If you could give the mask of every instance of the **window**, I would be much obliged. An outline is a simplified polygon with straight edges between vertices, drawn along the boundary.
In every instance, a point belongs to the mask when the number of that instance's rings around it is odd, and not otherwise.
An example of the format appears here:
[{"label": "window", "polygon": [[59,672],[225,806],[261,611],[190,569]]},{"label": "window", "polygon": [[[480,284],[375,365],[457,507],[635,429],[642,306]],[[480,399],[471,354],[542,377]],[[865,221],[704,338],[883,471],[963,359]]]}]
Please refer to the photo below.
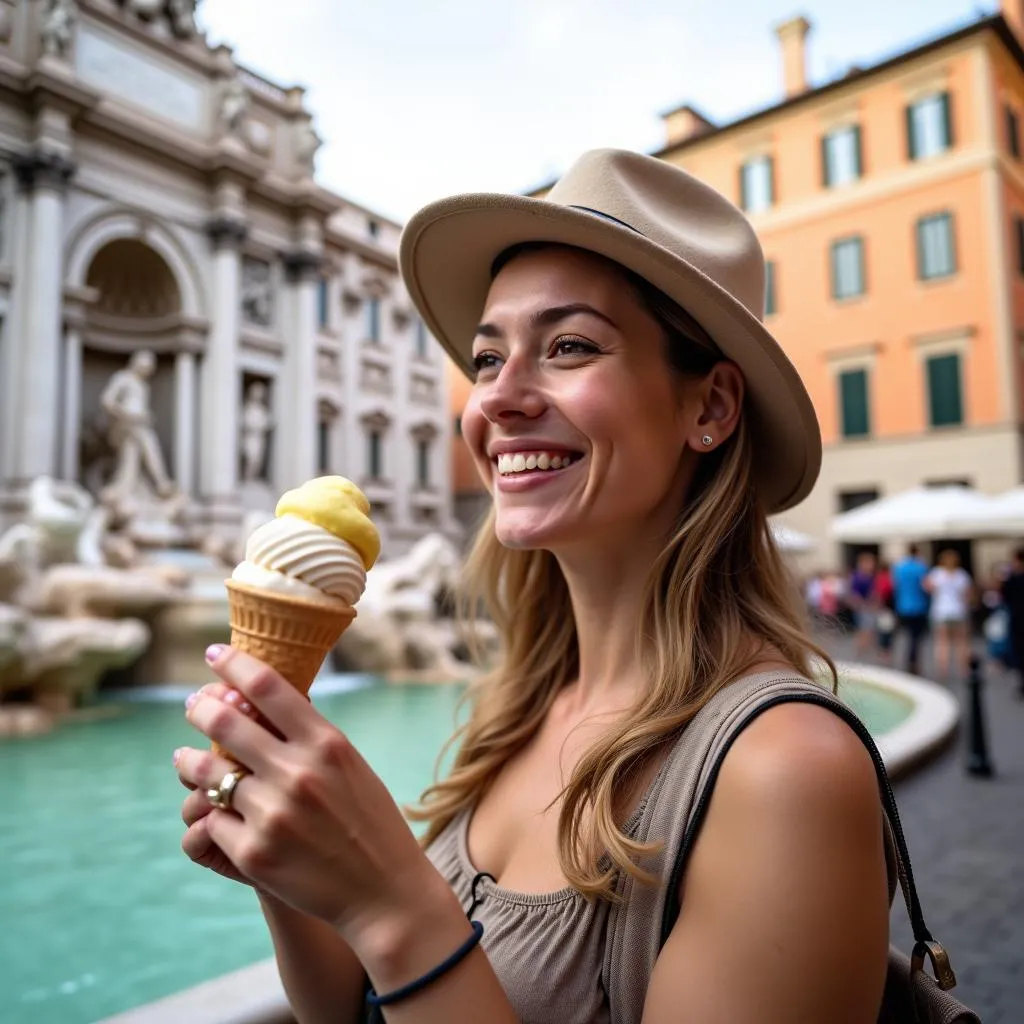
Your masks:
[{"label": "window", "polygon": [[772,260],[767,260],[765,266],[765,316],[773,315],[778,312],[776,286],[777,288],[775,262]]},{"label": "window", "polygon": [[366,327],[368,340],[376,343],[380,342],[380,299],[375,297],[371,297],[366,300],[366,308],[367,322]]},{"label": "window", "polygon": [[331,420],[325,417],[321,417],[318,422],[317,457],[318,473],[325,474],[330,473],[331,463],[331,446],[330,442]]},{"label": "window", "polygon": [[828,188],[844,185],[860,179],[862,172],[861,131],[859,126],[849,126],[834,130],[822,138],[822,165],[823,185]]},{"label": "window", "polygon": [[427,332],[423,320],[417,319],[415,330],[415,348],[416,354],[420,359],[426,359],[428,351]]},{"label": "window", "polygon": [[953,146],[950,93],[944,92],[931,95],[920,100],[906,108],[907,153],[910,160],[924,159],[942,153]]},{"label": "window", "polygon": [[367,436],[368,449],[367,454],[368,475],[371,480],[381,480],[383,476],[383,438],[382,431],[378,429],[369,429]]},{"label": "window", "polygon": [[862,295],[865,291],[864,254],[863,238],[852,237],[832,243],[831,253],[832,297],[836,299],[844,299]]},{"label": "window", "polygon": [[749,213],[756,213],[769,209],[774,203],[774,184],[773,161],[771,157],[764,156],[748,160],[740,169],[740,196],[742,209]]},{"label": "window", "polygon": [[1013,108],[1006,104],[1005,111],[1005,124],[1007,147],[1008,150],[1013,157],[1019,159],[1021,154],[1020,149],[1019,119],[1017,114]]},{"label": "window", "polygon": [[322,328],[329,326],[329,283],[326,277],[320,277],[318,281],[317,304],[318,325]]},{"label": "window", "polygon": [[917,247],[918,277],[922,280],[945,277],[956,272],[956,264],[952,217],[951,213],[941,213],[921,218],[917,223]]},{"label": "window", "polygon": [[866,368],[858,368],[844,371],[839,374],[839,389],[841,433],[844,438],[857,438],[867,436],[870,432],[868,396],[868,372]]},{"label": "window", "polygon": [[1015,233],[1017,256],[1017,263],[1018,273],[1024,277],[1024,218],[1017,216],[1014,220]]},{"label": "window", "polygon": [[454,419],[453,429],[456,437],[462,437],[462,417],[458,414]]},{"label": "window", "polygon": [[417,473],[417,483],[419,488],[426,489],[430,488],[430,442],[425,439],[418,439],[416,443]]},{"label": "window", "polygon": [[960,356],[957,352],[944,355],[931,357],[926,360],[927,381],[929,401],[930,423],[932,427],[954,426],[963,423]]}]

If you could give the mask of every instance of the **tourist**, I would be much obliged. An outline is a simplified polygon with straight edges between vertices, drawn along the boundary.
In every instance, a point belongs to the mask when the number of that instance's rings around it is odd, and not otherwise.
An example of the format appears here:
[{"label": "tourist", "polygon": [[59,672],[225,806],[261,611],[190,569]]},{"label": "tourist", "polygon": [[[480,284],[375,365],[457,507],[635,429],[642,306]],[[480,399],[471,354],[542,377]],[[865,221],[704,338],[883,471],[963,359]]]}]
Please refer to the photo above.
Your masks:
[{"label": "tourist", "polygon": [[875,639],[877,605],[875,597],[876,559],[871,552],[861,552],[857,557],[854,569],[850,576],[847,599],[853,616],[853,621],[856,634],[856,649],[860,655],[867,655],[874,645]]},{"label": "tourist", "polygon": [[900,630],[907,635],[907,646],[905,667],[907,672],[914,675],[920,674],[920,654],[921,642],[927,632],[930,598],[925,583],[929,569],[921,557],[918,545],[910,544],[905,557],[897,561],[892,568],[893,602]]},{"label": "tourist", "polygon": [[877,634],[877,642],[880,659],[886,664],[891,664],[893,642],[897,625],[897,621],[894,611],[894,587],[891,569],[887,562],[880,562],[875,577],[872,597],[875,605],[876,613],[875,623]]},{"label": "tourist", "polygon": [[[768,516],[802,500],[819,475],[821,435],[806,391],[782,350],[762,325],[764,262],[755,234],[736,207],[664,160],[615,151],[585,154],[545,200],[471,194],[426,207],[404,229],[401,262],[410,296],[436,337],[476,379],[462,419],[463,435],[494,500],[467,562],[467,600],[486,604],[502,641],[503,660],[475,686],[451,771],[426,793],[417,817],[427,825],[419,845],[384,785],[338,731],[277,675],[247,655],[216,647],[208,657],[220,680],[189,700],[190,724],[234,753],[249,771],[207,751],[185,749],[175,759],[184,784],[199,788],[184,801],[185,850],[196,862],[257,889],[289,1000],[303,1024],[361,1020],[361,1004],[392,996],[395,1022],[677,1021],[754,1021],[875,1020],[886,977],[889,905],[878,783],[871,758],[829,695],[835,670],[808,634],[804,605],[773,539]],[[715,737],[725,755],[684,865],[654,840],[681,847],[697,794],[698,763]],[[810,681],[816,664],[825,669],[828,685]]]},{"label": "tourist", "polygon": [[970,620],[973,591],[973,582],[969,574],[961,567],[959,553],[952,548],[940,552],[938,563],[927,575],[924,585],[931,597],[930,614],[934,637],[934,658],[936,675],[942,679],[947,678],[953,665],[965,678],[969,668],[971,627]]},{"label": "tourist", "polygon": [[1024,548],[1019,548],[1014,551],[1009,572],[1001,586],[1001,595],[1008,618],[1008,629],[1009,649],[1013,665],[1018,674],[1020,693],[1024,697]]}]

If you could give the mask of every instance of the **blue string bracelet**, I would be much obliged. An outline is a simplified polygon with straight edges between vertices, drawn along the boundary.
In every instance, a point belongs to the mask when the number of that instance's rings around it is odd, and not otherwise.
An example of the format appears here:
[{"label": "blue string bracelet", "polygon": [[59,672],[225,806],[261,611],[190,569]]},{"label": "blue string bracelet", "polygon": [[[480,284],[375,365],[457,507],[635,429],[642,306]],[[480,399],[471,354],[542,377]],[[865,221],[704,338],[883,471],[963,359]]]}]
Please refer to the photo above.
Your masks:
[{"label": "blue string bracelet", "polygon": [[458,949],[445,960],[419,978],[401,987],[383,995],[379,995],[371,988],[366,995],[366,1003],[372,1007],[392,1005],[405,999],[426,988],[449,971],[461,961],[480,943],[484,930],[482,923],[478,921],[471,921],[473,932]]}]

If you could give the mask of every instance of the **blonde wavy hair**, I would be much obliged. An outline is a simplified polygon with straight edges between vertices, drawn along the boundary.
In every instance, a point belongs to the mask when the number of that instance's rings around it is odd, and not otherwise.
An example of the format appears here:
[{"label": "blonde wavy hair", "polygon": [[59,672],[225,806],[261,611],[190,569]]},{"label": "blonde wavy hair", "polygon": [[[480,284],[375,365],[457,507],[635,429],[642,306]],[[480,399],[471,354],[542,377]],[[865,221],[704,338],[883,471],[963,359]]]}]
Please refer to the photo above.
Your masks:
[{"label": "blonde wavy hair", "polygon": [[[754,456],[749,411],[745,410],[732,437],[713,453],[702,456],[687,501],[650,573],[636,636],[636,656],[648,685],[629,716],[617,723],[581,757],[563,791],[558,826],[559,861],[568,883],[589,898],[611,898],[616,874],[622,870],[651,885],[655,881],[636,861],[657,847],[636,842],[621,831],[622,810],[642,775],[716,692],[752,668],[768,649],[779,653],[800,675],[814,674],[816,659],[825,665],[834,688],[837,674],[829,655],[810,639],[802,600],[776,546],[753,479]],[[497,666],[467,688],[468,717],[446,745],[441,761],[454,746],[458,749],[448,776],[433,783],[407,815],[427,824],[421,843],[428,846],[460,812],[474,807],[507,762],[535,736],[560,690],[576,678],[579,663],[576,631],[567,583],[554,556],[546,550],[508,550],[496,539],[493,507],[478,531],[465,566],[458,605],[468,629],[482,609],[496,626],[501,648]],[[723,357],[704,330],[676,303],[631,272],[617,267],[665,332],[667,363],[680,377],[702,377]],[[547,246],[542,243],[516,247],[498,259],[493,272],[523,251]]]}]

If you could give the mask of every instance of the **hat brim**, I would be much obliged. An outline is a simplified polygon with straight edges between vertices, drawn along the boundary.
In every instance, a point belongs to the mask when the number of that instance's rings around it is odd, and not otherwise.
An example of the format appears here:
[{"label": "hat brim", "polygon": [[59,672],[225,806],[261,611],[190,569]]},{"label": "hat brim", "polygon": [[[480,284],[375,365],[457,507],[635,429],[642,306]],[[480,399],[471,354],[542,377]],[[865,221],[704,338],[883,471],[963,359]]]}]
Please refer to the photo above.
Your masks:
[{"label": "hat brim", "polygon": [[528,242],[547,242],[575,246],[604,256],[633,271],[666,294],[696,319],[728,358],[737,364],[746,379],[747,414],[752,416],[756,456],[755,477],[769,512],[781,512],[799,503],[811,491],[820,470],[822,451],[819,425],[811,400],[794,366],[760,320],[691,263],[625,225],[584,210],[524,196],[482,193],[456,196],[424,206],[406,225],[400,243],[400,269],[410,295],[425,323],[463,373],[473,376],[471,345],[491,283],[490,271],[495,258],[512,245]]}]

